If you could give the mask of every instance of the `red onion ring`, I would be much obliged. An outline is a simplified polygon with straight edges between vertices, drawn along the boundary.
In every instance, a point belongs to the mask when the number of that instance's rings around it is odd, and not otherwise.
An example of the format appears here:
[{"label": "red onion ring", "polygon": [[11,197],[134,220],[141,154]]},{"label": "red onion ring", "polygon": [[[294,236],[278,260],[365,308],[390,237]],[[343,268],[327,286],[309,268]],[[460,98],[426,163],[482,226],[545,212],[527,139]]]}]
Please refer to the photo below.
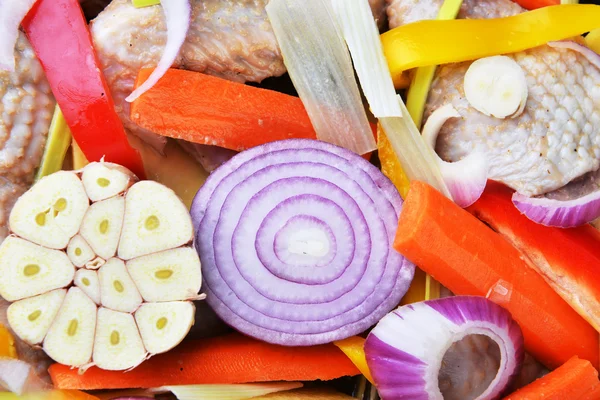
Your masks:
[{"label": "red onion ring", "polygon": [[345,338],[364,331],[399,303],[414,276],[414,266],[392,248],[402,201],[393,184],[376,168],[359,156],[345,149],[319,141],[297,139],[270,143],[238,154],[215,171],[196,195],[191,210],[196,230],[195,244],[201,259],[208,302],[224,321],[244,333],[268,342],[289,345],[312,345]]},{"label": "red onion ring", "polygon": [[[491,400],[498,399],[518,373],[524,357],[523,339],[521,330],[508,311],[483,297],[469,296],[457,296],[406,305],[385,316],[370,333],[365,343],[365,351],[367,362],[380,395],[386,400],[403,399],[443,399],[438,380],[440,370],[445,367],[458,374],[452,367],[443,365],[444,356],[451,346],[469,335],[482,335],[487,337],[498,345],[499,355],[499,363],[497,372],[490,376],[485,387],[479,388],[481,393],[472,393],[464,397],[480,400]],[[468,376],[467,390],[477,381],[477,377]]]}]

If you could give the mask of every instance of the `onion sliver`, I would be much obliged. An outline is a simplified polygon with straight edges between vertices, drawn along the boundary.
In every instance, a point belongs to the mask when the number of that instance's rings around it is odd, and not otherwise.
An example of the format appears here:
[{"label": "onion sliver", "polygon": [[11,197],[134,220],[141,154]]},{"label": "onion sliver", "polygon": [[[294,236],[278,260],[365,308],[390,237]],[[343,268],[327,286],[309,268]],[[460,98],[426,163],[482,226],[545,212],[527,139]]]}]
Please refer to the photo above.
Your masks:
[{"label": "onion sliver", "polygon": [[268,342],[286,345],[312,345],[342,339],[364,331],[397,305],[409,286],[414,274],[414,266],[391,248],[403,202],[393,184],[376,168],[359,156],[345,149],[320,141],[298,139],[274,142],[242,152],[214,171],[195,197],[191,211],[196,230],[195,242],[201,261],[209,304],[223,320],[241,332]]},{"label": "onion sliver", "polygon": [[[381,397],[386,400],[403,399],[444,399],[438,383],[438,375],[444,366],[442,360],[452,345],[471,335],[481,335],[486,336],[497,344],[500,354],[498,371],[482,391],[467,397],[481,400],[499,398],[506,387],[519,371],[524,356],[523,341],[521,330],[508,311],[483,297],[465,296],[456,296],[447,298],[406,305],[385,316],[370,333],[365,343],[365,351],[368,364]],[[467,386],[474,382],[476,376],[468,376]]]},{"label": "onion sliver", "polygon": [[158,64],[147,80],[132,92],[126,99],[127,102],[132,102],[154,86],[174,63],[185,40],[190,26],[191,10],[190,0],[163,0],[161,3],[165,17],[167,29],[167,41],[160,60]]},{"label": "onion sliver", "polygon": [[15,69],[14,49],[18,38],[19,27],[22,21],[37,0],[0,0],[0,71],[6,70],[12,73]]},{"label": "onion sliver", "polygon": [[576,227],[591,222],[600,216],[600,190],[572,200],[559,200],[542,197],[528,197],[518,193],[514,193],[512,199],[513,203],[518,210],[534,222],[547,226],[554,226],[564,228]]}]

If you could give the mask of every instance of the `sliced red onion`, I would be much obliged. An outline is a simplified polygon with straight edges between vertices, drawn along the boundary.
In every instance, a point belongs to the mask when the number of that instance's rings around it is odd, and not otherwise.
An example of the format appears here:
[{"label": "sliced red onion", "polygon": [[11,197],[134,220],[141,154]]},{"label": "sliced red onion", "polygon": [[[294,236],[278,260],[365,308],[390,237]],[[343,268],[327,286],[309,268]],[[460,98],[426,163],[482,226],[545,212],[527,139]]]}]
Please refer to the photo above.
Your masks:
[{"label": "sliced red onion", "polygon": [[18,37],[19,27],[22,21],[31,8],[35,4],[36,0],[0,0],[0,70],[6,70],[10,72],[15,72],[15,65],[14,50]]},{"label": "sliced red onion", "polygon": [[132,92],[126,99],[127,102],[132,102],[155,85],[166,72],[174,63],[185,40],[190,26],[191,10],[191,6],[189,0],[161,0],[161,4],[165,16],[167,31],[167,40],[165,48],[158,64],[147,80]]},{"label": "sliced red onion", "polygon": [[478,151],[474,151],[459,161],[450,163],[442,160],[435,152],[435,147],[439,131],[447,120],[451,118],[460,118],[461,116],[458,112],[450,103],[439,108],[431,114],[424,126],[422,134],[427,144],[432,148],[438,163],[444,180],[456,204],[463,208],[471,205],[480,197],[484,190],[487,182],[488,170],[488,164],[484,154]]},{"label": "sliced red onion", "polygon": [[295,139],[270,143],[242,152],[213,172],[196,196],[191,211],[196,230],[195,244],[201,259],[208,303],[225,322],[244,333],[268,342],[286,345],[312,345],[342,339],[362,332],[397,305],[409,286],[414,274],[414,266],[392,248],[402,201],[395,187],[379,170],[359,156],[345,149],[320,141]]},{"label": "sliced red onion", "polygon": [[579,226],[591,222],[600,216],[600,189],[584,196],[571,200],[559,200],[542,197],[528,197],[518,193],[514,193],[512,199],[513,203],[519,211],[533,221],[542,225],[566,228]]},{"label": "sliced red onion", "polygon": [[[384,317],[370,333],[365,343],[365,351],[368,365],[382,399],[389,400],[401,399],[406,400],[456,398],[466,398],[484,400],[499,398],[507,386],[519,371],[524,355],[522,332],[507,310],[482,297],[468,296],[457,296],[403,306]],[[471,367],[464,355],[474,351],[478,356]],[[462,376],[464,380],[462,388],[458,381]]]}]

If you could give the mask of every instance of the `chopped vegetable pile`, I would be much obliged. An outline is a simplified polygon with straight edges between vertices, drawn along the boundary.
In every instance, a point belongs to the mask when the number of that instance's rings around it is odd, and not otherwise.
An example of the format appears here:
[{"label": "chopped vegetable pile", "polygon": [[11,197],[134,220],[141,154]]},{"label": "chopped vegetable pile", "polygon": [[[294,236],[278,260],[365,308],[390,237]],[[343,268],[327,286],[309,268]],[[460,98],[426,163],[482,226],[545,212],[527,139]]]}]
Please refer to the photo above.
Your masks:
[{"label": "chopped vegetable pile", "polygon": [[251,399],[318,400],[600,400],[600,2],[560,0],[0,0],[0,399],[53,400]]}]

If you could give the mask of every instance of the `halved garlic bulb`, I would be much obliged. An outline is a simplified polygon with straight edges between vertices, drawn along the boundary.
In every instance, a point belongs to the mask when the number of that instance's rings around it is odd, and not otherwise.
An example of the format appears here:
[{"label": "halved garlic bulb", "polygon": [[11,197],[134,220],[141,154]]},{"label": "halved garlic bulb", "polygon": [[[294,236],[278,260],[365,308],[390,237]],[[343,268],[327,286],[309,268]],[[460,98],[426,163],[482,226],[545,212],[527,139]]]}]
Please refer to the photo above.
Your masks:
[{"label": "halved garlic bulb", "polygon": [[118,165],[100,162],[90,164],[80,171],[61,171],[42,179],[18,200],[10,216],[11,234],[0,246],[0,296],[13,303],[8,308],[8,321],[15,334],[31,345],[42,345],[46,353],[57,362],[76,367],[94,365],[106,370],[122,370],[134,367],[151,355],[168,351],[181,342],[194,323],[195,308],[192,301],[204,298],[199,293],[202,281],[199,257],[191,245],[193,233],[192,222],[186,207],[173,191],[155,182],[139,181],[131,172]]}]

